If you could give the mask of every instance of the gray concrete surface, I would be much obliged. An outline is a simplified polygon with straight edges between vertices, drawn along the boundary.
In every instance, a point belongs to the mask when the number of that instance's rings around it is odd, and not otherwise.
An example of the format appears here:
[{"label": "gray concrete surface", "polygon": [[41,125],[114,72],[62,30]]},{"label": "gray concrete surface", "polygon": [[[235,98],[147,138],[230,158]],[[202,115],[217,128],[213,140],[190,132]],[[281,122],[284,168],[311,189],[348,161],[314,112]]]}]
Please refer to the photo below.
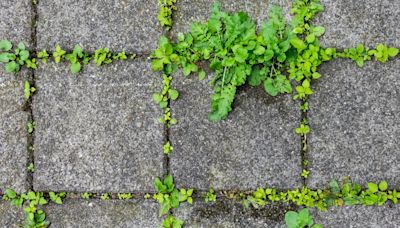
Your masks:
[{"label": "gray concrete surface", "polygon": [[196,76],[186,78],[182,75],[176,75],[173,86],[180,91],[180,98],[176,101],[171,103],[174,117],[178,119],[178,123],[170,128],[170,136],[174,149],[170,161],[170,166],[178,186],[207,190],[211,187],[218,189],[234,189],[247,190],[266,185],[281,188],[294,188],[302,186],[300,175],[301,169],[301,138],[295,134],[295,129],[301,119],[301,115],[298,103],[293,101],[290,95],[274,97],[269,97],[261,87],[239,89],[232,111],[226,120],[217,123],[208,121],[208,114],[211,109],[211,101],[212,87],[208,85],[209,80],[199,81]]},{"label": "gray concrete surface", "polygon": [[369,181],[378,182],[382,180],[387,180],[391,187],[399,187],[399,180],[400,166],[398,162],[400,158],[400,142],[399,138],[400,132],[400,82],[398,78],[400,71],[400,63],[397,59],[387,63],[369,62],[363,68],[359,68],[351,60],[338,60],[322,65],[320,72],[323,76],[313,87],[315,91],[310,100],[309,118],[311,130],[309,141],[310,148],[309,157],[311,174],[309,180],[309,186],[313,188],[326,186],[331,179],[341,179],[349,175],[354,182],[365,184]]},{"label": "gray concrete surface", "polygon": [[33,109],[37,126],[36,130],[35,155],[36,171],[34,175],[34,189],[41,191],[103,191],[110,192],[153,191],[153,183],[154,177],[163,175],[163,159],[162,146],[164,134],[162,124],[158,123],[158,119],[161,115],[161,110],[152,100],[152,93],[159,90],[162,82],[151,70],[149,62],[139,62],[131,62],[117,63],[99,68],[93,65],[86,66],[79,75],[74,75],[69,72],[69,68],[65,65],[48,64],[37,71],[36,83],[38,91],[35,97]]},{"label": "gray concrete surface", "polygon": [[158,9],[158,1],[126,0],[112,0],[108,1],[86,0],[82,1],[68,0],[59,0],[57,1],[41,1],[38,7],[38,26],[37,33],[39,49],[53,49],[58,43],[66,48],[72,49],[77,44],[82,45],[85,50],[93,51],[98,48],[103,47],[108,47],[114,51],[123,51],[144,53],[149,53],[157,47],[159,37],[162,33],[161,25],[160,27],[157,19]]}]

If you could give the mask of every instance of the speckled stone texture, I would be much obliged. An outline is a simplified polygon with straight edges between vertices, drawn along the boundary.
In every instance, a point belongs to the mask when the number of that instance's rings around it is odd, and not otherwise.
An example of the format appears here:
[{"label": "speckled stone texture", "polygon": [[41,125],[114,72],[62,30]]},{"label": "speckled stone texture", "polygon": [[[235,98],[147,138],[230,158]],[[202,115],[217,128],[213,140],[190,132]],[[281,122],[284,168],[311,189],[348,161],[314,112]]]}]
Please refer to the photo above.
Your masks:
[{"label": "speckled stone texture", "polygon": [[0,199],[0,227],[11,228],[17,228],[22,227],[19,225],[22,225],[24,221],[24,213],[22,209],[23,208],[18,208],[9,204],[11,203]]},{"label": "speckled stone texture", "polygon": [[211,97],[213,90],[207,80],[199,81],[195,75],[188,79],[182,75],[176,75],[173,82],[176,89],[180,91],[180,98],[171,104],[173,115],[179,122],[171,127],[170,136],[174,149],[170,161],[170,167],[175,178],[177,185],[181,187],[188,187],[206,190],[211,187],[218,189],[238,189],[243,190],[254,189],[261,186],[269,186],[281,188],[294,188],[302,186],[300,177],[301,167],[301,138],[295,134],[295,130],[301,118],[300,110],[290,95],[272,98],[265,93],[261,87],[253,88],[243,88],[239,89],[233,108],[227,120],[215,123],[208,120],[208,114],[211,108]]},{"label": "speckled stone texture", "polygon": [[24,111],[25,100],[23,91],[24,89],[24,78],[28,79],[30,75],[27,70],[17,74],[9,74],[4,71],[3,68],[0,68],[0,158],[0,189],[11,188],[19,192],[23,191],[27,189],[27,173],[26,169],[28,160],[27,129],[26,127],[29,119],[29,113]]},{"label": "speckled stone texture", "polygon": [[41,191],[83,191],[128,192],[137,191],[146,192],[153,191],[153,178],[163,174],[163,155],[162,150],[163,134],[163,125],[157,122],[162,110],[152,101],[152,93],[160,90],[162,82],[157,74],[152,72],[150,68],[150,62],[123,62],[100,67],[92,65],[86,66],[80,74],[74,75],[69,72],[69,68],[65,65],[48,64],[36,71],[36,85],[38,90],[34,100],[34,114],[37,125],[35,135],[35,158],[36,170],[34,174],[34,189]]},{"label": "speckled stone texture", "polygon": [[375,47],[377,43],[386,43],[393,46],[400,47],[400,25],[398,16],[400,15],[400,2],[396,0],[367,1],[363,0],[353,0],[349,1],[345,0],[320,0],[325,6],[325,12],[319,14],[314,23],[314,24],[326,27],[326,33],[320,40],[322,45],[329,47],[343,48],[356,47],[358,43],[363,43],[369,46]]},{"label": "speckled stone texture", "polygon": [[[26,167],[28,154],[27,147],[27,138],[26,125],[28,120],[29,114],[23,111],[25,102],[23,91],[24,87],[24,78],[30,78],[28,70],[15,75],[6,73],[2,63],[0,68],[0,162],[0,190],[9,187],[13,188],[18,192],[26,190],[27,185],[26,181],[27,177]],[[0,40],[6,39],[12,41],[15,46],[20,41],[24,41],[25,45],[29,48],[31,37],[31,0],[25,0],[15,1],[9,0],[2,0],[0,3]]]},{"label": "speckled stone texture", "polygon": [[157,20],[157,15],[159,10],[158,1],[128,0],[82,0],[78,1],[74,0],[46,0],[40,2],[38,6],[38,49],[54,49],[55,45],[59,44],[66,48],[72,49],[78,43],[82,45],[84,49],[93,51],[97,48],[104,47],[108,47],[114,51],[124,51],[132,52],[149,53],[157,47],[159,37],[162,33],[162,29]]},{"label": "speckled stone texture", "polygon": [[157,203],[153,201],[121,200],[93,200],[87,201],[80,199],[70,199],[64,201],[62,205],[56,205],[53,203],[45,207],[45,211],[52,228],[97,228],[101,227],[136,228],[150,228],[159,227],[163,220],[158,215],[158,210]]},{"label": "speckled stone texture", "polygon": [[16,44],[21,41],[25,42],[26,46],[29,47],[31,46],[29,42],[31,41],[31,23],[32,19],[31,2],[33,0],[17,0],[19,1],[11,0],[0,0],[0,40],[6,39],[11,41]]},{"label": "speckled stone texture", "polygon": [[241,204],[228,201],[219,200],[214,203],[207,203],[200,201],[196,202],[192,205],[184,204],[174,211],[174,215],[175,217],[184,221],[184,227],[197,228],[244,228],[242,227],[251,228],[282,228],[286,227],[284,224],[284,215],[289,208],[287,205],[269,205],[261,209],[247,208],[247,209]]},{"label": "speckled stone texture", "polygon": [[349,175],[353,181],[364,184],[368,181],[377,182],[381,180],[388,180],[391,187],[399,187],[400,161],[400,82],[399,78],[400,72],[400,63],[397,59],[384,64],[377,62],[368,62],[363,68],[359,68],[351,60],[338,60],[322,65],[320,72],[322,76],[313,87],[315,91],[309,102],[310,106],[309,117],[311,132],[309,140],[310,151],[309,155],[311,176],[308,180],[311,188],[326,186],[331,179],[341,179]]},{"label": "speckled stone texture", "polygon": [[358,228],[395,228],[400,226],[400,207],[397,205],[393,205],[389,204],[384,206],[379,207],[373,206],[355,206],[335,207],[328,210],[327,212],[313,211],[314,219],[315,222],[321,224],[325,227],[332,228],[341,228],[345,227]]},{"label": "speckled stone texture", "polygon": [[[211,13],[212,5],[218,1],[212,0],[198,0],[194,1],[188,0],[181,0],[177,1],[176,5],[178,9],[174,14],[173,36],[175,36],[180,32],[188,32],[192,24],[196,22],[203,22],[207,21]],[[291,4],[291,0],[273,0],[269,1],[263,0],[256,0],[252,1],[244,0],[227,0],[225,1],[221,1],[221,10],[228,12],[237,12],[242,11],[248,13],[256,22],[258,27],[261,27],[262,24],[268,16],[269,11],[272,5],[277,5],[283,7],[286,18],[289,19],[289,13]]]}]

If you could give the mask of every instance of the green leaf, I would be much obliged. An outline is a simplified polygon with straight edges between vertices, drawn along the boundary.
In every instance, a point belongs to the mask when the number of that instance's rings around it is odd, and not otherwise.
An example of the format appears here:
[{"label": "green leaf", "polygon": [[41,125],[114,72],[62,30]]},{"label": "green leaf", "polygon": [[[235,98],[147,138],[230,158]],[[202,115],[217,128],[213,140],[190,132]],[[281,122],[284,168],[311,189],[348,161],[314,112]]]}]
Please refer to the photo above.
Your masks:
[{"label": "green leaf", "polygon": [[307,45],[304,43],[305,42],[297,37],[293,38],[290,41],[291,44],[299,51],[301,51],[307,48]]},{"label": "green leaf", "polygon": [[258,44],[255,50],[254,49],[254,54],[259,55],[260,55],[264,54],[265,50],[265,48],[263,46],[259,45]]},{"label": "green leaf", "polygon": [[309,34],[306,38],[307,43],[313,43],[315,40],[316,39],[314,33],[310,33],[312,34]]},{"label": "green leaf", "polygon": [[199,80],[204,80],[206,76],[206,75],[205,71],[201,70],[201,72],[200,70],[198,74]]},{"label": "green leaf", "polygon": [[152,63],[152,70],[155,71],[159,71],[163,70],[164,66],[163,60],[161,59],[155,59],[157,60],[153,60]]},{"label": "green leaf", "polygon": [[81,69],[81,64],[78,62],[74,62],[76,63],[72,63],[70,67],[71,72],[75,74],[79,73]]},{"label": "green leaf", "polygon": [[290,211],[285,214],[285,221],[288,228],[297,228],[299,227],[297,223],[298,217],[298,213],[293,211]]},{"label": "green leaf", "polygon": [[319,37],[323,35],[325,32],[325,28],[321,26],[318,26],[313,28],[313,33],[314,31],[315,36]]},{"label": "green leaf", "polygon": [[340,188],[338,182],[336,180],[332,180],[329,185],[330,185],[330,190],[331,188],[332,193],[337,194],[340,192]]},{"label": "green leaf", "polygon": [[0,53],[0,62],[6,63],[10,61],[9,54],[10,53]]},{"label": "green leaf", "polygon": [[374,183],[369,182],[368,184],[368,188],[371,193],[375,193],[378,192],[378,185]]},{"label": "green leaf", "polygon": [[5,67],[6,71],[6,72],[10,73],[17,72],[21,69],[20,68],[19,64],[14,61],[10,61],[12,62],[8,62]]},{"label": "green leaf", "polygon": [[264,81],[264,88],[267,93],[272,96],[276,96],[278,93],[278,91],[274,85],[274,81],[270,78],[269,78]]},{"label": "green leaf", "polygon": [[247,78],[249,85],[253,86],[257,86],[261,84],[261,82],[265,79],[266,75],[262,73],[261,67],[259,66],[254,66],[251,73]]},{"label": "green leaf", "polygon": [[173,190],[172,189],[174,188],[173,179],[172,175],[167,175],[165,179],[164,178],[164,183],[168,188],[169,189]]},{"label": "green leaf", "polygon": [[22,42],[21,41],[18,45],[18,48],[21,50],[25,50],[26,48],[24,43]]},{"label": "green leaf", "polygon": [[168,92],[171,99],[172,100],[176,100],[178,98],[179,94],[180,93],[176,90],[170,89]]},{"label": "green leaf", "polygon": [[399,49],[395,48],[389,48],[388,51],[388,53],[390,57],[394,57],[398,55],[399,51]]},{"label": "green leaf", "polygon": [[386,191],[388,188],[388,183],[385,181],[381,181],[379,184],[379,190],[384,191]]},{"label": "green leaf", "polygon": [[244,63],[246,60],[248,56],[248,50],[240,45],[235,45],[232,49],[234,53],[235,57],[235,60],[240,63]]},{"label": "green leaf", "polygon": [[165,191],[166,188],[163,184],[159,178],[156,178],[154,183],[155,185],[155,189],[156,187],[157,192],[161,193]]},{"label": "green leaf", "polygon": [[163,98],[162,94],[156,93],[153,94],[153,99],[157,104],[161,102]]},{"label": "green leaf", "polygon": [[12,43],[10,41],[6,40],[1,40],[0,43],[0,50],[3,51],[7,51],[11,50],[12,46]]},{"label": "green leaf", "polygon": [[6,188],[5,193],[7,196],[8,197],[11,199],[13,199],[17,196],[16,192],[11,189],[7,189]]},{"label": "green leaf", "polygon": [[25,81],[24,86],[24,95],[27,100],[28,100],[31,94],[31,87],[29,82],[27,81]]}]

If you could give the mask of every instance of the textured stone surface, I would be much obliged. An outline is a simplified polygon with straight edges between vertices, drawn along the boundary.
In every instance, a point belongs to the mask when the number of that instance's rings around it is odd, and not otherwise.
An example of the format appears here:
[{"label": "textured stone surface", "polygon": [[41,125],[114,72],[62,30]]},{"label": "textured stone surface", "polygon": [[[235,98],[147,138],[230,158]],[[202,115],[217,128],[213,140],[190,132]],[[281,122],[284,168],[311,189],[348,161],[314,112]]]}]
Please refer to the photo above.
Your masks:
[{"label": "textured stone surface", "polygon": [[77,199],[64,200],[66,201],[62,205],[50,204],[45,209],[48,219],[51,223],[51,227],[58,228],[90,228],[107,227],[130,228],[150,228],[157,227],[162,224],[162,219],[158,215],[158,206],[156,202],[152,201],[145,201],[145,202],[133,200],[110,200],[106,201],[100,200],[92,200],[88,201]]},{"label": "textured stone surface", "polygon": [[27,70],[18,74],[8,74],[4,72],[3,68],[0,68],[0,158],[0,190],[6,188],[12,188],[18,192],[26,190],[27,186],[26,180],[27,178],[27,172],[26,170],[28,154],[27,136],[27,132],[26,128],[29,117],[29,113],[23,111],[24,109],[25,100],[23,92],[24,88],[24,79],[29,77]]},{"label": "textured stone surface", "polygon": [[128,0],[83,0],[79,1],[73,0],[59,0],[55,1],[40,1],[38,8],[39,19],[38,24],[38,46],[41,50],[42,48],[53,49],[57,43],[65,47],[71,49],[78,43],[82,45],[85,50],[92,50],[102,47],[108,47],[112,50],[116,51],[143,52],[149,52],[156,48],[159,37],[163,31],[158,23],[157,16],[159,10],[158,5],[158,1]]},{"label": "textured stone surface", "polygon": [[273,228],[284,227],[284,215],[287,209],[281,205],[271,205],[258,209],[250,208],[246,209],[242,204],[234,203],[231,201],[221,201],[219,200],[215,203],[195,202],[193,205],[183,204],[178,209],[174,210],[174,215],[175,217],[184,221],[184,226],[194,228],[204,227],[211,228],[240,228],[244,227],[249,228],[259,228],[264,227]]},{"label": "textured stone surface", "polygon": [[309,180],[311,187],[317,187],[326,186],[331,179],[341,179],[349,175],[352,180],[364,184],[368,181],[379,181],[383,179],[387,179],[392,187],[398,187],[400,168],[398,161],[400,160],[400,102],[400,62],[396,59],[385,64],[374,62],[368,62],[363,68],[359,68],[349,60],[336,60],[322,66],[320,71],[322,76],[314,86],[315,92],[309,102],[310,106],[309,117],[311,132],[309,143],[311,149],[310,153],[311,173]]},{"label": "textured stone surface", "polygon": [[34,113],[37,126],[36,130],[35,153],[36,171],[34,175],[34,186],[36,190],[49,191],[101,191],[114,192],[153,191],[153,177],[162,175],[163,152],[162,154],[163,126],[157,122],[162,112],[152,100],[152,93],[160,89],[161,83],[159,76],[151,71],[149,62],[134,61],[108,65],[100,68],[93,65],[85,66],[84,71],[77,75],[69,74],[69,67],[62,65],[49,64],[37,71],[36,82],[38,91],[34,100]]},{"label": "textured stone surface", "polygon": [[5,39],[11,40],[15,44],[20,41],[24,41],[28,47],[29,43],[31,39],[31,23],[32,19],[31,8],[31,0],[17,0],[19,1],[11,0],[0,0],[0,40]]},{"label": "textured stone surface", "polygon": [[[175,35],[179,32],[186,32],[190,30],[190,26],[195,22],[205,22],[210,16],[212,7],[215,1],[216,0],[200,0],[196,1],[184,0],[180,0],[182,1],[177,1],[176,5],[178,9],[174,14],[174,29]],[[280,0],[274,0],[270,1],[270,5],[268,1],[262,0],[249,1],[247,0],[228,0],[226,1],[221,1],[221,10],[229,12],[237,12],[242,11],[247,13],[255,20],[259,27],[268,17],[268,13],[270,8],[272,4],[277,5],[284,7],[284,11],[288,16],[289,9],[291,4],[291,0],[278,1]]]},{"label": "textured stone surface", "polygon": [[24,213],[22,209],[23,208],[18,208],[14,206],[10,205],[10,202],[2,201],[0,198],[0,227],[15,228],[17,228],[24,223]]},{"label": "textured stone surface", "polygon": [[229,115],[228,119],[217,123],[208,121],[208,116],[211,106],[212,88],[207,80],[199,81],[196,76],[185,78],[181,75],[176,75],[173,84],[180,92],[180,98],[171,104],[173,114],[179,122],[171,127],[170,136],[174,149],[170,161],[170,166],[178,186],[190,187],[206,190],[210,187],[221,189],[238,189],[245,190],[267,185],[280,188],[293,188],[301,186],[300,171],[301,159],[300,155],[301,147],[300,138],[296,135],[294,130],[297,126],[301,117],[297,102],[294,102],[290,95],[273,98],[267,95],[260,87],[239,89],[234,105],[234,109]]},{"label": "textured stone surface", "polygon": [[395,46],[400,46],[400,26],[398,16],[400,13],[400,5],[398,0],[367,1],[361,0],[354,0],[350,1],[342,0],[321,0],[325,7],[325,12],[319,14],[315,21],[316,24],[326,27],[326,33],[321,39],[321,43],[326,46],[339,48],[354,47],[359,43],[363,43],[369,46],[374,46],[378,43],[386,43]]},{"label": "textured stone surface", "polygon": [[379,207],[363,206],[358,206],[348,207],[350,206],[331,208],[326,212],[314,211],[314,221],[318,223],[323,225],[324,227],[335,228],[351,227],[354,228],[392,228],[399,227],[400,221],[400,209],[398,205],[395,206],[391,205],[387,205]]}]

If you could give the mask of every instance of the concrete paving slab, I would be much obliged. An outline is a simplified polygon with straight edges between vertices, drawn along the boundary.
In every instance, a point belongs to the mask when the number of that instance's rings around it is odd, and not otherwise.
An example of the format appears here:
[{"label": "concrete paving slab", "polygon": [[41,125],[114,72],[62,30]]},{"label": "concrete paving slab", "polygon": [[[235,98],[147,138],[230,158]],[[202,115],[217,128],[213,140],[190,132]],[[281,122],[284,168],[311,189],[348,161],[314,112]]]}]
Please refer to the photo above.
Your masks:
[{"label": "concrete paving slab", "polygon": [[174,86],[180,93],[179,99],[171,103],[172,113],[179,122],[171,127],[170,136],[174,150],[171,155],[170,166],[178,186],[207,190],[211,187],[218,189],[237,189],[246,190],[264,186],[268,186],[280,188],[294,188],[303,186],[300,176],[301,170],[301,138],[294,132],[301,119],[301,113],[298,103],[292,100],[291,95],[272,97],[268,96],[261,87],[239,89],[232,111],[229,115],[228,119],[217,123],[208,121],[208,114],[211,109],[211,97],[213,90],[209,83],[211,76],[206,80],[200,81],[194,76],[186,79],[181,75],[176,75],[173,81]]},{"label": "concrete paving slab", "polygon": [[107,47],[114,51],[124,51],[140,53],[144,52],[149,53],[157,47],[159,37],[162,33],[162,29],[157,20],[157,15],[159,10],[158,1],[124,0],[104,0],[100,1],[94,0],[58,0],[56,1],[40,1],[38,8],[38,26],[37,31],[39,49],[53,49],[58,43],[66,48],[72,49],[77,44],[81,44],[85,50],[94,51],[96,48]]},{"label": "concrete paving slab", "polygon": [[111,64],[100,68],[93,65],[85,66],[80,74],[74,75],[69,72],[69,67],[65,65],[48,64],[38,69],[36,78],[37,92],[34,101],[34,112],[36,123],[35,157],[36,171],[34,175],[34,188],[39,191],[118,192],[153,191],[153,183],[154,177],[163,175],[163,155],[162,148],[164,137],[163,125],[157,122],[162,113],[159,107],[152,100],[152,94],[160,89],[162,82],[157,74],[150,69],[150,62],[135,61]]},{"label": "concrete paving slab", "polygon": [[310,109],[308,117],[310,122],[311,132],[309,140],[310,150],[309,157],[311,174],[309,180],[309,186],[313,188],[326,187],[331,179],[339,180],[347,176],[357,183],[365,184],[370,181],[375,182],[386,179],[391,187],[399,187],[400,166],[398,162],[400,158],[400,101],[400,82],[398,78],[400,71],[400,63],[397,59],[384,64],[377,62],[368,62],[363,68],[359,68],[351,60],[336,60],[323,65],[320,71],[322,77],[313,85],[314,93],[309,101]]}]

